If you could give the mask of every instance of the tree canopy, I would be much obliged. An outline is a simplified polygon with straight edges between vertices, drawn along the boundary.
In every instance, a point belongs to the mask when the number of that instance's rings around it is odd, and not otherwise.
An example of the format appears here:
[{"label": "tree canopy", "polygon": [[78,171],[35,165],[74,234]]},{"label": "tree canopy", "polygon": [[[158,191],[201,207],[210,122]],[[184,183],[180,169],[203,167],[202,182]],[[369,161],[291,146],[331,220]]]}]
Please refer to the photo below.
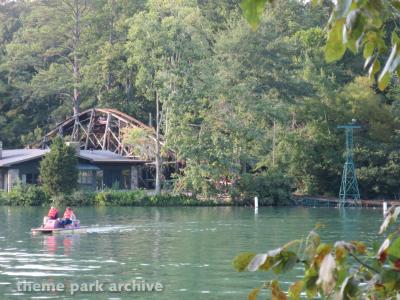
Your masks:
[{"label": "tree canopy", "polygon": [[[344,153],[344,133],[335,127],[356,118],[363,128],[355,132],[355,161],[362,197],[397,197],[399,174],[399,88],[393,65],[388,68],[391,78],[384,90],[381,81],[374,82],[363,68],[366,58],[373,65],[379,62],[383,70],[390,53],[371,41],[363,41],[373,32],[380,36],[386,29],[387,35],[382,37],[387,49],[390,44],[390,33],[397,28],[390,15],[379,15],[382,25],[372,29],[373,18],[359,24],[357,20],[368,12],[370,1],[338,1],[336,6],[327,1],[317,4],[292,0],[276,0],[265,6],[266,1],[150,0],[146,1],[110,0],[52,0],[24,1],[5,1],[0,7],[0,135],[6,148],[19,147],[38,139],[57,124],[78,111],[94,106],[116,108],[154,126],[168,149],[174,150],[181,169],[176,171],[173,184],[176,190],[208,196],[227,195],[237,199],[249,199],[257,194],[268,203],[287,201],[291,193],[334,195],[338,193]],[[342,45],[343,31],[333,39],[334,30],[340,22],[358,31],[349,33],[347,44]],[[358,52],[352,53],[355,36],[360,29],[362,40]],[[342,2],[350,5],[341,17],[337,11]],[[340,55],[328,51],[330,43],[341,49]],[[159,166],[162,162],[163,148],[159,147]],[[249,25],[249,13],[258,19]],[[351,23],[353,11],[357,11],[355,23]]]}]

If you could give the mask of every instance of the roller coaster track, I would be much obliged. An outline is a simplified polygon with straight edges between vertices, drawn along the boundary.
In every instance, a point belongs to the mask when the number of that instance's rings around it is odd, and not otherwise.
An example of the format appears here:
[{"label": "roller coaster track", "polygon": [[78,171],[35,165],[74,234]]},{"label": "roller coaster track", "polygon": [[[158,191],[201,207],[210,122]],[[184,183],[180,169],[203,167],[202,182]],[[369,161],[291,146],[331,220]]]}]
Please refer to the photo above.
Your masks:
[{"label": "roller coaster track", "polygon": [[115,109],[103,108],[93,108],[84,111],[75,116],[72,116],[60,123],[50,131],[38,142],[29,146],[33,148],[44,148],[49,147],[53,139],[58,136],[67,137],[72,141],[79,142],[80,149],[87,150],[108,150],[127,157],[136,158],[132,147],[124,143],[123,138],[123,132],[124,128],[141,128],[150,133],[151,138],[155,140],[155,135],[154,128],[148,126],[136,119]]}]

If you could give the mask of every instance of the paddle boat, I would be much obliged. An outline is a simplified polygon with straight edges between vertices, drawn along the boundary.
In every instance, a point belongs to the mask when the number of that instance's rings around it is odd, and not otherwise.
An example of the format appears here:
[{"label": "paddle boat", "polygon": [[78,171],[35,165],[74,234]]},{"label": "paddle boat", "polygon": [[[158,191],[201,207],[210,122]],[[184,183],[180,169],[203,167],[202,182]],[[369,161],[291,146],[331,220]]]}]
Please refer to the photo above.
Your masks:
[{"label": "paddle boat", "polygon": [[46,217],[45,216],[42,226],[37,228],[33,228],[31,229],[32,233],[52,234],[71,233],[81,233],[86,232],[87,228],[88,227],[82,227],[80,226],[80,222],[79,220],[75,220],[70,224],[66,225],[62,225],[61,219],[50,219]]}]

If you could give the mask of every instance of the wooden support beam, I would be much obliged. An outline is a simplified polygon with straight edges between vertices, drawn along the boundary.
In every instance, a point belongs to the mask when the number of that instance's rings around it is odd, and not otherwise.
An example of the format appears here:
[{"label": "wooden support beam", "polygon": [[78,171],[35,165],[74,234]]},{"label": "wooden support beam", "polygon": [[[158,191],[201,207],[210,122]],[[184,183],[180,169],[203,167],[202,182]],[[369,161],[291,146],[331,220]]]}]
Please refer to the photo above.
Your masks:
[{"label": "wooden support beam", "polygon": [[85,148],[83,149],[87,150],[90,136],[92,132],[93,122],[93,120],[95,115],[95,111],[96,110],[92,109],[89,123],[88,128],[88,132],[86,137]]},{"label": "wooden support beam", "polygon": [[107,117],[106,125],[104,133],[102,140],[103,144],[102,145],[102,150],[106,150],[108,131],[109,131],[111,120],[111,114],[109,113],[108,112]]}]

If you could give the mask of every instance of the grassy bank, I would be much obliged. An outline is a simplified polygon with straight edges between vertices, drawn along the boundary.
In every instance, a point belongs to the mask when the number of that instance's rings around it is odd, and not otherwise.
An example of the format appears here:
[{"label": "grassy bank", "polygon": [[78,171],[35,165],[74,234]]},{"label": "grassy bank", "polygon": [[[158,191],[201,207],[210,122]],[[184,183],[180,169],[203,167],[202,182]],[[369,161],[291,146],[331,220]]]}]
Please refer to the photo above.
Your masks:
[{"label": "grassy bank", "polygon": [[14,188],[10,193],[0,192],[0,205],[19,206],[47,206],[51,204],[62,206],[161,206],[229,206],[233,203],[214,200],[201,200],[184,195],[167,194],[157,195],[149,195],[145,190],[134,190],[130,191],[122,190],[108,190],[92,192],[90,191],[76,191],[69,195],[63,194],[55,196],[50,196],[44,192],[40,186],[28,185],[21,185]]}]

